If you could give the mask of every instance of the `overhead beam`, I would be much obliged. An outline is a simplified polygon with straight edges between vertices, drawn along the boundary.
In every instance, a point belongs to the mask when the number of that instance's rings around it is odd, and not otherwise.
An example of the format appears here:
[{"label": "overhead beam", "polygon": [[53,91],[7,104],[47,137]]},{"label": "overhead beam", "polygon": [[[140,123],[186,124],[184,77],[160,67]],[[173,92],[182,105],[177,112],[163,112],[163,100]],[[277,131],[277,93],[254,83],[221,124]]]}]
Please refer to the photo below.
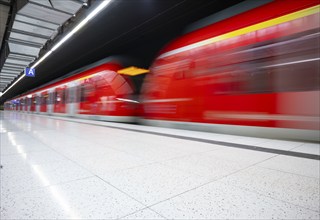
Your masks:
[{"label": "overhead beam", "polygon": [[0,76],[16,76],[20,74],[9,73],[3,72],[2,72],[1,71]]},{"label": "overhead beam", "polygon": [[57,9],[53,7],[49,7],[45,5],[40,4],[36,2],[29,2],[29,4],[37,5],[38,6],[49,9],[50,10],[51,10],[62,13],[72,16],[73,14],[69,12],[64,11],[59,9]]},{"label": "overhead beam", "polygon": [[56,31],[56,29],[50,28],[40,25],[27,22],[19,20],[17,20],[15,21],[21,23],[25,24],[30,25],[41,28],[53,31]]},{"label": "overhead beam", "polygon": [[0,84],[1,83],[2,84],[6,84],[6,85],[12,82],[12,80],[1,80]]},{"label": "overhead beam", "polygon": [[21,71],[23,70],[20,68],[7,67],[3,67],[2,70],[3,71],[7,71],[5,70],[12,71],[18,71],[16,72]]},{"label": "overhead beam", "polygon": [[58,23],[57,23],[43,19],[42,19],[32,16],[21,13],[19,13],[19,14],[29,18],[35,19],[40,21],[49,23],[59,26],[61,25]]},{"label": "overhead beam", "polygon": [[2,5],[11,6],[11,2],[3,1],[5,0],[0,0],[0,4]]},{"label": "overhead beam", "polygon": [[5,79],[6,80],[11,79],[16,77],[14,76],[2,76],[1,74],[0,79]]}]

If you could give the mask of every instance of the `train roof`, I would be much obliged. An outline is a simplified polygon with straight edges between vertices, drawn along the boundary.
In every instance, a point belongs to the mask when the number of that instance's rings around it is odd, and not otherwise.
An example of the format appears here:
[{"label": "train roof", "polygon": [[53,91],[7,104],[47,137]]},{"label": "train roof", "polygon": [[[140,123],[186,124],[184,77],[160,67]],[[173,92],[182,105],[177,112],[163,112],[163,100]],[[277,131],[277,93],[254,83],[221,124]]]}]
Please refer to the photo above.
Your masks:
[{"label": "train roof", "polygon": [[[180,37],[170,43],[159,53],[160,55],[176,49],[177,49],[217,36],[239,29],[246,27],[278,17],[297,11],[320,4],[318,0],[295,1],[287,0],[276,0],[263,5],[257,8],[256,5],[251,5],[252,9],[236,15],[232,17],[229,17],[223,20],[219,20],[214,23],[208,25],[195,30]],[[240,5],[243,11],[246,8],[242,5]]]}]

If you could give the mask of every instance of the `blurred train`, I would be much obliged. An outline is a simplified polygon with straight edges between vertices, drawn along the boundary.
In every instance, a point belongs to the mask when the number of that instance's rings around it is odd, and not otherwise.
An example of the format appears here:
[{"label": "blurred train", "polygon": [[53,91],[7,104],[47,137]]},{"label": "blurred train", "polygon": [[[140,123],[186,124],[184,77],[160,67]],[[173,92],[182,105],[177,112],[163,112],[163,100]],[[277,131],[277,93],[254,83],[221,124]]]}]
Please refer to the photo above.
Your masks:
[{"label": "blurred train", "polygon": [[5,104],[5,109],[10,109],[20,111],[61,116],[72,116],[90,119],[124,122],[133,122],[136,110],[135,101],[131,99],[136,93],[132,78],[125,75],[118,74],[118,70],[122,69],[120,62],[112,58],[108,58],[104,61],[100,61],[88,67],[83,68],[70,76],[63,79],[59,79],[52,83],[22,95],[8,102],[9,106]]},{"label": "blurred train", "polygon": [[155,60],[145,78],[141,88],[133,83],[132,77],[118,73],[123,67],[115,61],[110,61],[78,73],[72,76],[35,90],[6,102],[5,109],[11,110],[70,116],[109,121],[134,122],[138,121],[145,124],[255,136],[320,141],[319,105],[320,93],[319,53],[320,49],[319,24],[319,0],[290,1],[284,0],[277,0],[199,29],[180,37],[166,46]]}]

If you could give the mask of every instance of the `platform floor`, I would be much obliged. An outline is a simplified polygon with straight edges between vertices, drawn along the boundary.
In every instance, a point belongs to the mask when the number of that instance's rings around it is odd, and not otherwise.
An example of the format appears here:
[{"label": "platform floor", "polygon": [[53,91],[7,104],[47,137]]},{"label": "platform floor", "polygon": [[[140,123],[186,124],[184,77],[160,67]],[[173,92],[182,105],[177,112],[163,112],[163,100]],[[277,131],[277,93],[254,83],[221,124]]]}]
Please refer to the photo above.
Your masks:
[{"label": "platform floor", "polygon": [[1,123],[0,127],[1,143],[1,219],[227,219],[319,219],[319,193],[319,177],[320,173],[319,144],[255,138],[134,125],[100,122],[89,122],[81,120],[53,118],[24,113],[1,112]]}]

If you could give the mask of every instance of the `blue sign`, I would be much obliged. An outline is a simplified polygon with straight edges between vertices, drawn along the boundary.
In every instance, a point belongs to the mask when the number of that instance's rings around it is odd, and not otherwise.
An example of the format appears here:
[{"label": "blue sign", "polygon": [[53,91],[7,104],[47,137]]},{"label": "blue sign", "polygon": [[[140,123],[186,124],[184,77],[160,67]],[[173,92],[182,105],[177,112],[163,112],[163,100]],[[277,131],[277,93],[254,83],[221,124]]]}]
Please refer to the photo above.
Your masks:
[{"label": "blue sign", "polygon": [[25,76],[30,77],[35,77],[35,69],[33,68],[26,68],[25,71]]}]

